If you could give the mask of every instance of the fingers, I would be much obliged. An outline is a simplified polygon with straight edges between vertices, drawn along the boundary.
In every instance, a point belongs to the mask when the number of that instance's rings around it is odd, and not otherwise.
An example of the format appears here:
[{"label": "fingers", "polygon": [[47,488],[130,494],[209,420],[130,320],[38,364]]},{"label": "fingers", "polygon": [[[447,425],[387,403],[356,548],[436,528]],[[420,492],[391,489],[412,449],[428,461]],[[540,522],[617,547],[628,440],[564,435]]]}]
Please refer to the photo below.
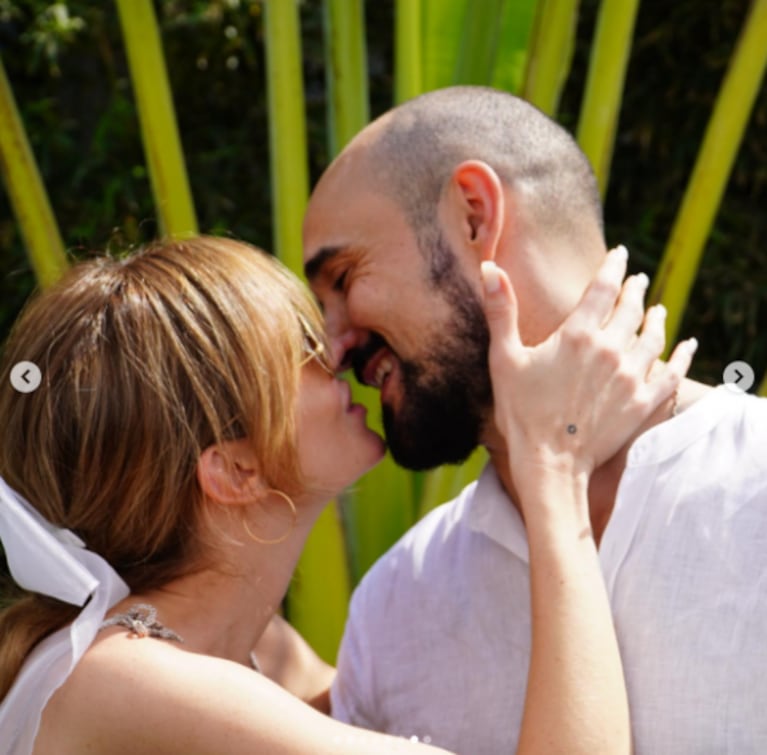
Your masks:
[{"label": "fingers", "polygon": [[484,309],[491,337],[491,349],[496,346],[502,344],[513,350],[518,348],[521,344],[518,328],[518,314],[517,301],[506,272],[500,268],[492,261],[484,261],[481,265],[481,274],[484,290]]},{"label": "fingers", "polygon": [[650,308],[645,315],[643,327],[633,350],[633,355],[638,365],[639,371],[643,374],[648,374],[656,360],[660,358],[665,347],[665,336],[666,308],[662,305],[657,305]]},{"label": "fingers", "polygon": [[638,396],[646,408],[645,413],[649,415],[659,406],[675,394],[681,382],[688,372],[694,355],[697,349],[698,343],[694,337],[678,344],[667,363],[655,361],[641,391]]},{"label": "fingers", "polygon": [[650,279],[643,273],[628,278],[623,285],[619,299],[614,311],[608,320],[604,327],[605,332],[618,343],[627,343],[632,342],[645,317],[644,298]]},{"label": "fingers", "polygon": [[586,328],[601,327],[612,314],[621,291],[621,285],[626,272],[628,253],[625,247],[621,245],[612,250],[608,253],[595,278],[588,287],[576,308],[567,319],[569,323],[577,328]]},{"label": "fingers", "polygon": [[698,342],[696,338],[691,338],[679,343],[674,350],[669,360],[664,365],[663,374],[655,381],[658,383],[657,390],[661,392],[667,391],[667,395],[676,390],[690,368],[693,357],[696,352],[698,346]]},{"label": "fingers", "polygon": [[667,368],[677,376],[679,381],[685,377],[691,365],[692,359],[698,347],[698,342],[696,338],[691,338],[678,344],[667,363]]}]

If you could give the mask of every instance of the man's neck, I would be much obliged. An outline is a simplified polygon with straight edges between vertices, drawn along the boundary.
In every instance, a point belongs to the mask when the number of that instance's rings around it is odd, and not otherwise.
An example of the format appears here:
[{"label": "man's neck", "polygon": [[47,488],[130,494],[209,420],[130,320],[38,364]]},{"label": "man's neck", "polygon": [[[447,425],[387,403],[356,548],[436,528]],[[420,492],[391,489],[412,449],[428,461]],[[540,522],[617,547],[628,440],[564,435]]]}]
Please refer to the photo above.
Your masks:
[{"label": "man's neck", "polygon": [[[671,418],[675,414],[685,409],[713,388],[690,380],[684,380],[678,391],[676,396],[664,402],[632,435],[616,454],[592,473],[589,484],[589,505],[592,530],[595,540],[599,544],[614,508],[617,490],[625,467],[629,449],[637,438],[652,427]],[[522,513],[518,503],[518,498],[513,479],[513,470],[509,470],[506,445],[496,437],[495,441],[487,443],[489,455],[499,477],[514,506]]]}]

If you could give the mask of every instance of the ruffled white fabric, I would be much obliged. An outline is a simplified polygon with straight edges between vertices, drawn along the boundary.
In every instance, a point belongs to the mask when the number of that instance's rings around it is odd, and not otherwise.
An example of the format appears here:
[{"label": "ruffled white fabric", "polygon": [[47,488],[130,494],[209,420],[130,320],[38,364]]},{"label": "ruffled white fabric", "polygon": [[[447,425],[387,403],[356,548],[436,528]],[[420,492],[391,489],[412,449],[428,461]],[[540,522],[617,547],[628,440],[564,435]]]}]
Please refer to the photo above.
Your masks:
[{"label": "ruffled white fabric", "polygon": [[43,641],[29,656],[9,693],[0,704],[0,744],[9,755],[27,755],[32,752],[42,712],[53,693],[63,684],[93,640],[108,610],[129,594],[128,586],[104,559],[85,548],[81,540],[70,531],[54,527],[0,477],[0,536],[10,572],[16,583],[27,590],[43,594],[84,608],[74,622]]}]

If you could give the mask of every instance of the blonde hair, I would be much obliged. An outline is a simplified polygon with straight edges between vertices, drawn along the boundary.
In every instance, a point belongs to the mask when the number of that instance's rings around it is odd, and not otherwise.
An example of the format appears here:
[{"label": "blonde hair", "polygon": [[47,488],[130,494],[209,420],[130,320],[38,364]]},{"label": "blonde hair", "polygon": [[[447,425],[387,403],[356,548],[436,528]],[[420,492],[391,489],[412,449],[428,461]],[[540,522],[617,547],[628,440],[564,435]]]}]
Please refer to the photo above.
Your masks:
[{"label": "blonde hair", "polygon": [[[196,478],[197,459],[206,446],[233,438],[247,438],[253,444],[266,485],[292,493],[300,486],[295,438],[295,400],[307,343],[323,348],[325,338],[319,311],[303,286],[273,258],[246,244],[223,238],[201,237],[190,240],[158,242],[123,259],[99,258],[74,266],[57,285],[29,303],[14,327],[5,350],[0,391],[0,474],[53,524],[71,529],[116,569],[134,592],[150,590],[200,566],[205,554],[200,490]],[[5,696],[25,657],[37,642],[72,619],[73,608],[41,596],[29,595],[0,614],[0,698]],[[7,377],[12,364],[26,359],[41,368],[43,382],[35,392],[23,395],[12,390]]]}]

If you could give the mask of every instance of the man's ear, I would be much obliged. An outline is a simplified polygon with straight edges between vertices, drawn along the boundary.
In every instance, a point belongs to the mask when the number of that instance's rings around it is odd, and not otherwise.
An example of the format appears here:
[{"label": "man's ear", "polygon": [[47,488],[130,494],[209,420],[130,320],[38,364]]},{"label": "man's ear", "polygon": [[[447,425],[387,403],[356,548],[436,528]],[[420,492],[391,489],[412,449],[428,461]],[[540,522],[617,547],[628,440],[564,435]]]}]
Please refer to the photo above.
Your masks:
[{"label": "man's ear", "polygon": [[203,451],[197,463],[197,478],[201,488],[207,498],[217,503],[243,505],[252,503],[263,490],[263,483],[254,452],[245,438],[212,445]]},{"label": "man's ear", "polygon": [[502,183],[498,175],[492,167],[480,160],[468,160],[461,163],[454,169],[450,181],[449,201],[453,204],[449,212],[454,218],[457,211],[459,222],[459,232],[464,243],[475,250],[479,262],[494,259],[503,228],[505,216],[505,197]]}]

